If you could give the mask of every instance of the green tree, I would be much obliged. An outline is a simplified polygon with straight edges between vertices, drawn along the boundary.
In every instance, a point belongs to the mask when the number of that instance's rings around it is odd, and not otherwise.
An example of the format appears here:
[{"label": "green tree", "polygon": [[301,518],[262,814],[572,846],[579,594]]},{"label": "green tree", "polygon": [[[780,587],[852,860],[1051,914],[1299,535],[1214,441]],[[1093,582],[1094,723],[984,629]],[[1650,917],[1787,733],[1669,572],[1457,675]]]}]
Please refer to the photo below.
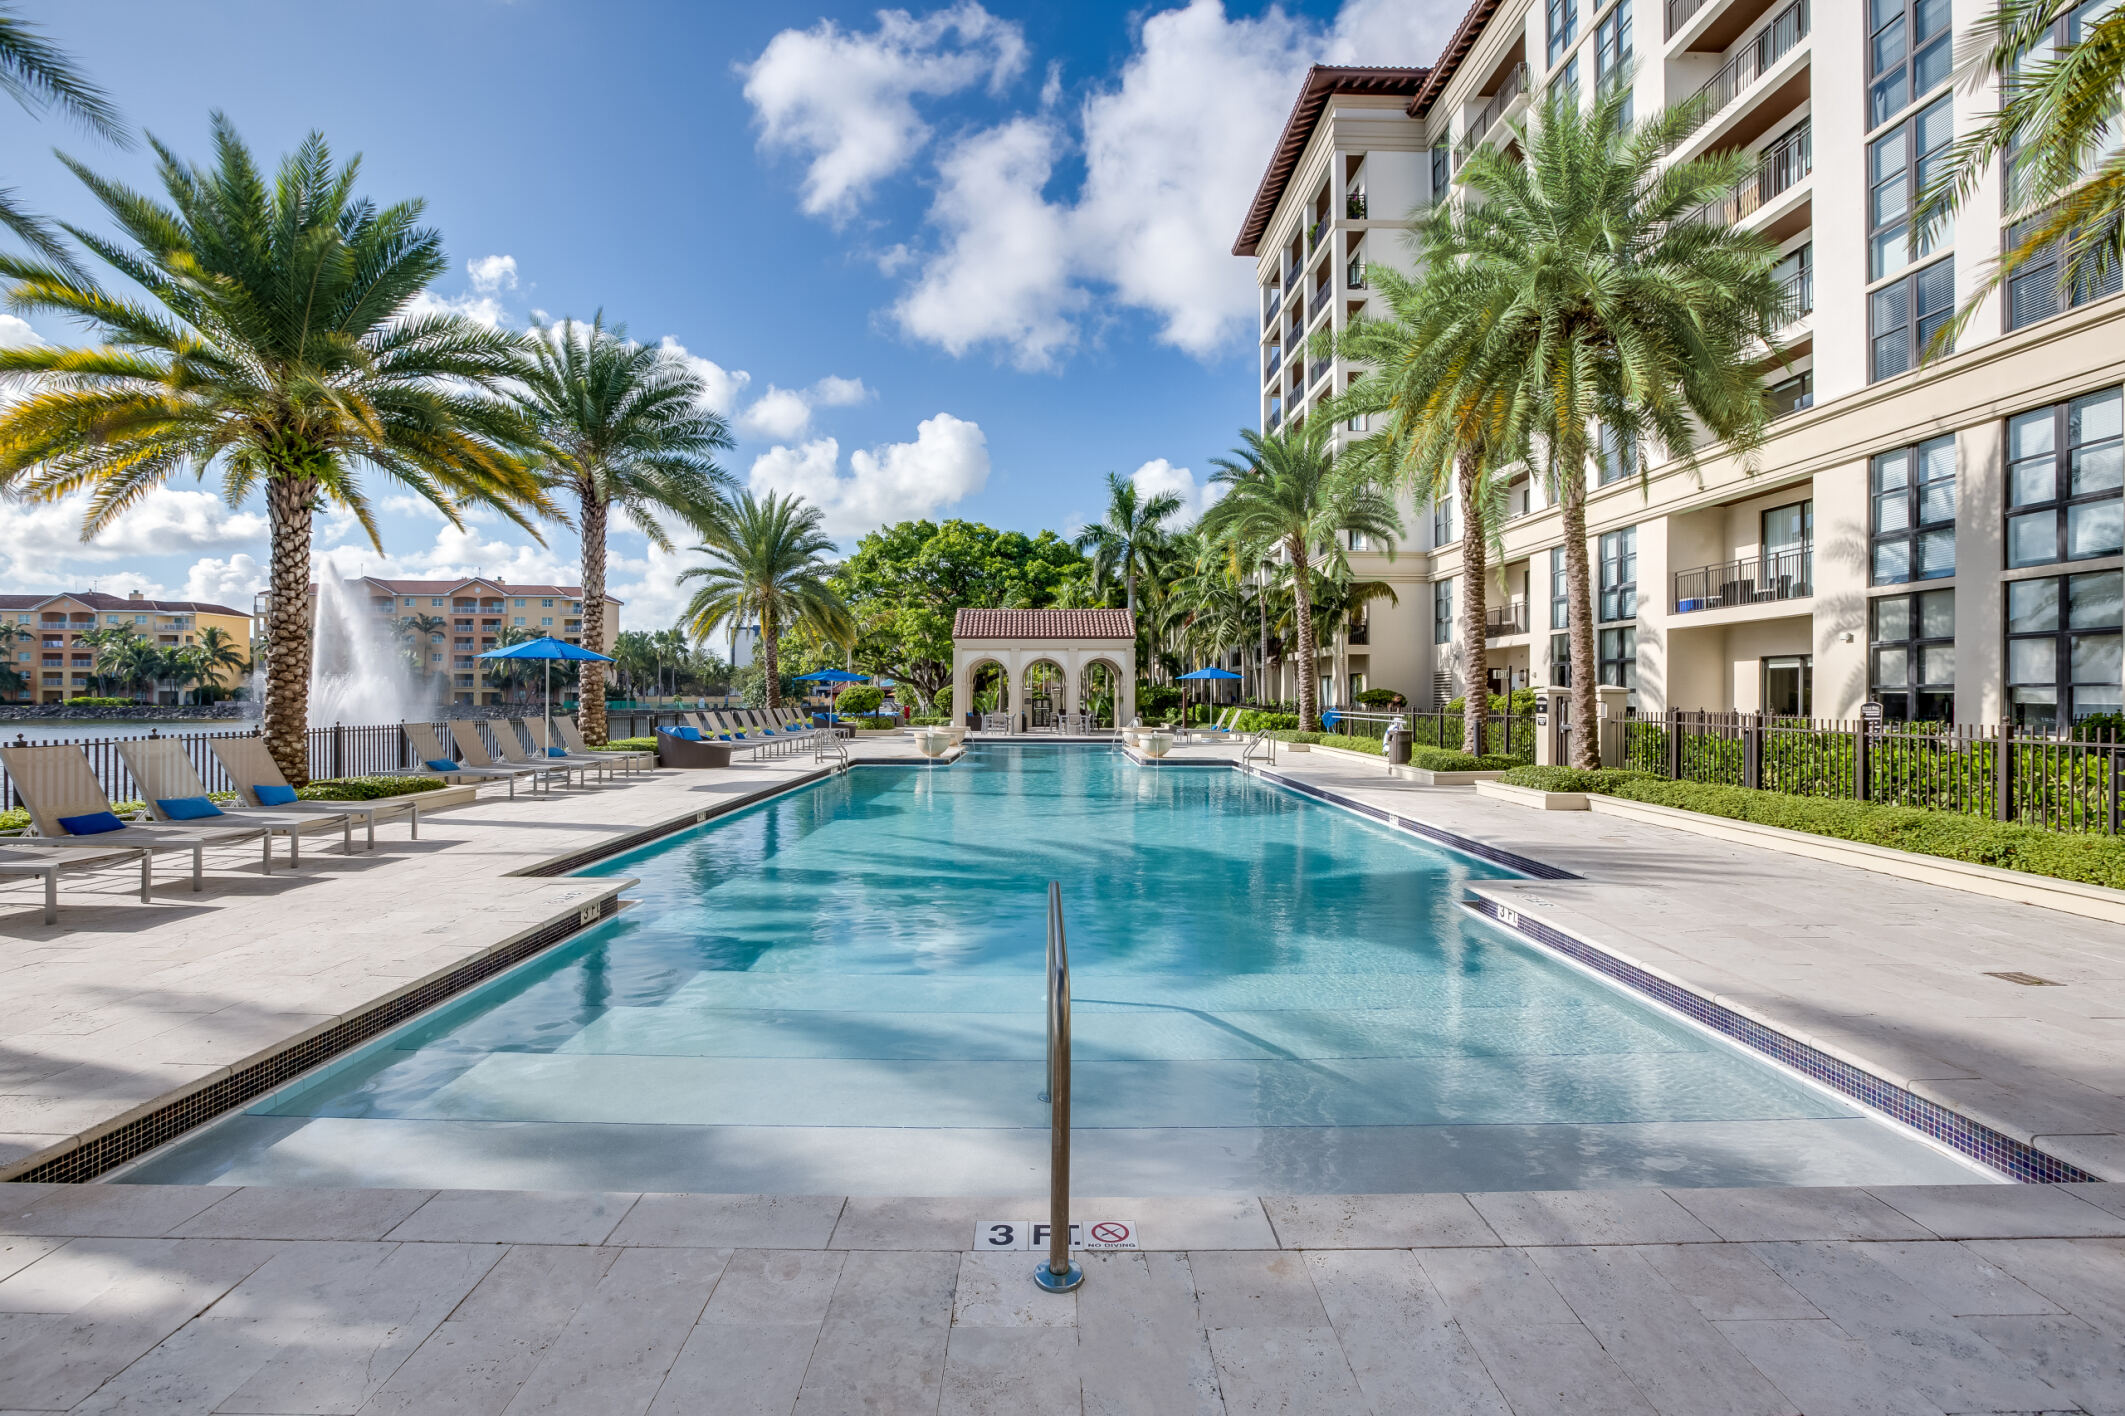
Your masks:
[{"label": "green tree", "polygon": [[822,512],[794,496],[757,498],[745,491],[704,531],[704,543],[695,549],[712,563],[681,572],[679,582],[700,581],[683,614],[683,621],[697,643],[708,641],[720,626],[759,625],[766,708],[780,707],[782,687],[778,661],[782,636],[800,624],[846,643],[854,639],[855,627],[847,609],[827,581],[832,567],[821,558],[835,548],[821,528]]},{"label": "green tree", "polygon": [[2002,0],[1964,39],[1958,79],[1969,89],[1997,80],[2004,101],[1976,130],[1957,140],[1921,194],[1913,219],[1915,230],[1944,219],[1967,200],[2003,155],[2008,159],[2007,225],[2016,235],[1959,311],[1935,336],[1935,350],[1946,346],[1988,296],[2031,261],[2063,248],[2057,285],[2063,301],[2114,282],[2125,263],[2125,142],[2119,141],[2125,112],[2125,6],[2101,14],[2085,0]]},{"label": "green tree", "polygon": [[[1431,335],[1450,380],[1436,395],[1443,409],[1498,407],[1490,453],[1505,461],[1537,458],[1564,524],[1574,759],[1581,766],[1598,766],[1596,668],[1585,509],[1590,431],[1597,421],[1626,447],[1662,446],[1673,469],[1693,473],[1707,433],[1752,468],[1771,414],[1763,372],[1784,357],[1776,335],[1788,316],[1788,297],[1772,273],[1776,251],[1763,235],[1697,219],[1696,212],[1748,175],[1751,159],[1741,151],[1669,164],[1667,156],[1697,122],[1698,109],[1683,104],[1628,128],[1622,120],[1629,88],[1616,85],[1582,113],[1569,90],[1550,89],[1533,117],[1511,125],[1520,153],[1481,147],[1458,175],[1469,199],[1442,208],[1417,231],[1427,307],[1440,313]],[[1452,416],[1432,419],[1424,435],[1440,446],[1463,442],[1466,425]]]},{"label": "green tree", "polygon": [[31,679],[15,667],[18,644],[27,648],[35,643],[36,631],[29,626],[0,621],[0,692],[9,694],[28,693]]},{"label": "green tree", "polygon": [[[528,424],[536,429],[550,466],[553,488],[572,498],[578,510],[584,607],[582,647],[603,654],[607,539],[611,512],[617,506],[658,549],[673,549],[661,522],[670,515],[704,533],[719,512],[723,491],[733,484],[714,456],[734,446],[726,422],[705,406],[706,388],[700,376],[677,354],[628,340],[624,326],[604,327],[601,313],[587,327],[567,319],[534,334],[513,400]],[[579,663],[579,727],[593,747],[607,742],[603,663]]]},{"label": "green tree", "polygon": [[252,671],[249,657],[230,632],[218,626],[207,626],[201,632],[196,648],[198,652],[196,665],[200,671],[197,683],[215,690],[231,689]]},{"label": "green tree", "polygon": [[417,681],[426,682],[436,677],[439,671],[434,669],[431,660],[433,636],[444,634],[448,629],[448,621],[442,617],[425,613],[400,616],[394,623],[393,630],[402,660]]},{"label": "green tree", "polygon": [[361,474],[372,470],[430,502],[454,526],[468,503],[493,505],[537,535],[532,515],[554,511],[524,449],[526,431],[510,407],[486,393],[520,370],[520,339],[454,316],[409,316],[410,304],[447,265],[438,233],[418,225],[420,202],[380,208],[356,194],[359,159],[335,168],[323,136],[314,134],[267,180],[228,121],[214,117],[215,165],[195,167],[156,143],[161,201],[69,163],[119,227],[118,240],[65,229],[146,293],[145,304],[43,262],[0,257],[13,308],[75,317],[100,333],[100,347],[0,349],[0,374],[41,375],[41,390],[0,413],[0,488],[47,500],[92,487],[83,539],[102,531],[151,490],[179,473],[217,474],[232,506],[262,490],[270,523],[271,561],[263,738],[290,782],[307,781],[307,697],[313,647],[308,604],[313,516],[321,503],[349,509],[376,545],[378,534]]},{"label": "green tree", "polygon": [[1205,533],[1229,540],[1244,557],[1253,558],[1274,547],[1291,570],[1299,677],[1299,712],[1302,730],[1318,728],[1316,644],[1310,598],[1310,570],[1319,559],[1341,564],[1341,533],[1355,531],[1386,543],[1402,529],[1392,501],[1363,477],[1339,468],[1327,447],[1334,425],[1327,417],[1317,417],[1266,435],[1243,428],[1243,445],[1232,457],[1216,459],[1214,481],[1226,487],[1224,497],[1201,519]]},{"label": "green tree", "polygon": [[1125,605],[1133,615],[1137,608],[1139,577],[1153,573],[1157,553],[1167,533],[1165,523],[1182,510],[1181,498],[1170,492],[1144,497],[1134,481],[1110,472],[1107,476],[1108,502],[1102,520],[1085,527],[1074,540],[1077,550],[1091,554],[1095,584],[1106,585],[1120,578],[1125,588]]},{"label": "green tree", "polygon": [[[0,8],[0,89],[31,113],[55,109],[112,140],[124,144],[128,139],[116,109],[102,90],[83,79],[69,56],[45,40],[8,7]],[[48,221],[19,204],[10,189],[0,189],[0,224],[41,257],[67,271],[73,270],[71,258],[58,232]]]}]

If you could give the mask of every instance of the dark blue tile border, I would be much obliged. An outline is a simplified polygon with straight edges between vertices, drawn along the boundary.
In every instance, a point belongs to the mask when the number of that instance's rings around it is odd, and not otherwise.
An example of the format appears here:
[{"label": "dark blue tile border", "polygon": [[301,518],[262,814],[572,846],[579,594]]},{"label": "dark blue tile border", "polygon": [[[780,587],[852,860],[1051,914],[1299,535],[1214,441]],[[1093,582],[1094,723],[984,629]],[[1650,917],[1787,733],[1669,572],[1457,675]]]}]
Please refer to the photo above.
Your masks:
[{"label": "dark blue tile border", "polygon": [[1500,926],[1559,953],[1669,1007],[1735,1041],[1900,1122],[1978,1162],[2025,1183],[2086,1183],[2103,1178],[1975,1121],[1816,1048],[1759,1023],[1606,952],[1596,946],[1483,896],[1469,898],[1468,907]]},{"label": "dark blue tile border", "polygon": [[1561,880],[1580,878],[1575,873],[1487,843],[1455,834],[1428,823],[1404,817],[1252,763],[1240,763],[1240,769],[1311,798],[1365,815],[1386,825],[1501,866],[1531,878]]}]

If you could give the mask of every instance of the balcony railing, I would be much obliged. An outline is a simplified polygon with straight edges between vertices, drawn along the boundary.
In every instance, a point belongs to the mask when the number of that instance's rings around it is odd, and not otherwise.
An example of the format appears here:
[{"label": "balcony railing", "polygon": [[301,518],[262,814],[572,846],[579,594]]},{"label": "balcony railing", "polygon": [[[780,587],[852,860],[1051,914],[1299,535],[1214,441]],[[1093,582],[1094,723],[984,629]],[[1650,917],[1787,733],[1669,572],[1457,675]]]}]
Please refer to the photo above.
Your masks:
[{"label": "balcony railing", "polygon": [[1366,281],[1365,264],[1362,257],[1352,257],[1346,268],[1346,287],[1350,289],[1365,289]]},{"label": "balcony railing", "polygon": [[1671,39],[1675,33],[1702,9],[1711,0],[1667,0],[1665,37]]},{"label": "balcony railing", "polygon": [[1789,323],[1813,312],[1813,272],[1811,267],[1796,271],[1781,286],[1785,312],[1784,323]]},{"label": "balcony railing", "polygon": [[1486,612],[1485,627],[1485,639],[1490,640],[1529,632],[1528,605],[1523,601],[1491,608]]},{"label": "balcony railing", "polygon": [[1480,143],[1493,125],[1503,114],[1513,101],[1527,91],[1529,72],[1526,62],[1520,62],[1508,71],[1499,88],[1486,99],[1467,130],[1466,145],[1471,152]]},{"label": "balcony railing", "polygon": [[1308,381],[1309,385],[1319,382],[1329,374],[1333,363],[1328,360],[1321,360],[1313,363],[1309,372]]},{"label": "balcony railing", "polygon": [[1709,224],[1732,225],[1753,214],[1808,176],[1812,169],[1811,124],[1803,123],[1799,128],[1764,152],[1756,170],[1723,197],[1707,204],[1693,215],[1693,219]]},{"label": "balcony railing", "polygon": [[1674,579],[1675,610],[1676,614],[1796,599],[1812,596],[1812,546],[1675,572]]},{"label": "balcony railing", "polygon": [[1359,622],[1349,626],[1346,632],[1346,645],[1353,647],[1369,647],[1369,622]]},{"label": "balcony railing", "polygon": [[1265,329],[1273,324],[1281,306],[1282,300],[1282,286],[1271,287],[1269,299],[1264,311],[1263,324]]},{"label": "balcony railing", "polygon": [[1264,373],[1265,380],[1280,368],[1282,360],[1282,345],[1277,345],[1271,346]]},{"label": "balcony railing", "polygon": [[1330,224],[1325,216],[1316,220],[1309,229],[1307,241],[1307,250],[1309,255],[1320,247],[1326,236],[1330,234]]},{"label": "balcony railing", "polygon": [[1322,280],[1313,292],[1312,302],[1316,315],[1327,308],[1332,286],[1328,273],[1324,271]]},{"label": "balcony railing", "polygon": [[1698,108],[1688,130],[1694,131],[1722,112],[1810,33],[1809,0],[1795,0],[1735,53],[1690,100]]}]

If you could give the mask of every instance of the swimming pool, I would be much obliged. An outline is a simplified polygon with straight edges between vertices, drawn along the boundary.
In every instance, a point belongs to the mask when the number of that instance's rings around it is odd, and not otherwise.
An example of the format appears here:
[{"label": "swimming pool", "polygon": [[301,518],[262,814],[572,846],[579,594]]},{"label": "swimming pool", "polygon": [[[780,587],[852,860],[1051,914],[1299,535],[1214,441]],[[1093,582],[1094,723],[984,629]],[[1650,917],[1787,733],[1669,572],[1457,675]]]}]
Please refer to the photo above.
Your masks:
[{"label": "swimming pool", "polygon": [[1074,971],[1076,1187],[1086,1194],[1363,1192],[1683,1185],[1964,1182],[1979,1178],[1965,1163],[1488,925],[1459,906],[1467,880],[1509,873],[1229,769],[1140,768],[1112,749],[978,747],[949,769],[861,768],[599,864],[589,874],[638,876],[637,906],[256,1104],[154,1154],[119,1178],[142,1182],[908,1194],[1035,1194],[1045,1185],[1043,957],[1046,881],[1061,881]]}]

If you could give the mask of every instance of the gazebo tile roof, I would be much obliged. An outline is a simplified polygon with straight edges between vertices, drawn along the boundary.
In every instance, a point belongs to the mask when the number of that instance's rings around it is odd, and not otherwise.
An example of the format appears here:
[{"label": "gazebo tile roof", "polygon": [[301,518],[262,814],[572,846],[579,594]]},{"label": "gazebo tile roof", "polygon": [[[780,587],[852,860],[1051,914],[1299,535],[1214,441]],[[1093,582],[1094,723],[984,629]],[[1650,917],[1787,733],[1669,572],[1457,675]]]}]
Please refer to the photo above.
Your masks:
[{"label": "gazebo tile roof", "polygon": [[961,609],[956,612],[953,630],[953,639],[1102,640],[1134,640],[1135,630],[1132,613],[1125,609],[1099,608],[1091,609]]}]

